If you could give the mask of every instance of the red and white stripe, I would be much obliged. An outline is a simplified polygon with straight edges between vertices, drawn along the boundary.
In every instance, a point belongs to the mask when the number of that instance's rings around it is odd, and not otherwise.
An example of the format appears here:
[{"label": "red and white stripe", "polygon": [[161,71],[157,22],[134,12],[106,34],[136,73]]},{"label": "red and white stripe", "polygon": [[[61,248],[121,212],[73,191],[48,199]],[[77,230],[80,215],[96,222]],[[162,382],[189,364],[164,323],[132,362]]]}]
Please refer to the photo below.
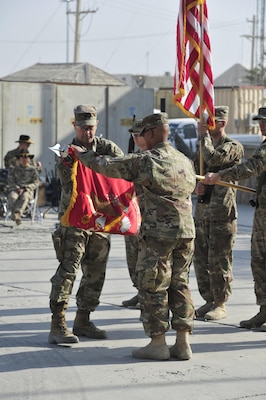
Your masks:
[{"label": "red and white stripe", "polygon": [[[214,93],[213,78],[211,62],[211,51],[208,22],[208,14],[206,0],[180,0],[180,9],[177,20],[176,43],[176,53],[177,57],[175,74],[174,79],[174,103],[182,109],[188,116],[200,119],[201,115],[207,115],[207,122],[210,128],[214,126]],[[203,7],[203,19],[201,16],[201,7]],[[202,83],[202,95],[200,95],[200,86]]]}]

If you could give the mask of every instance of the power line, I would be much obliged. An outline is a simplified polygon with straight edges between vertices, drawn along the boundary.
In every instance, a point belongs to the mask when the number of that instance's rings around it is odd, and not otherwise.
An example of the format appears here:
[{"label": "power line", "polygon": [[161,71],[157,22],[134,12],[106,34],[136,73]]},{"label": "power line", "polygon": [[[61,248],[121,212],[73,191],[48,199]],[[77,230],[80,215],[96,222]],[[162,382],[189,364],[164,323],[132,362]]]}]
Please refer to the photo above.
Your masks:
[{"label": "power line", "polygon": [[36,43],[38,38],[42,33],[53,18],[56,14],[58,10],[61,6],[62,5],[59,5],[46,23],[41,30],[34,40],[30,42],[30,44],[21,56],[13,68],[12,71],[18,66],[20,62],[24,57],[27,53],[31,47],[32,45]]},{"label": "power line", "polygon": [[[82,39],[82,42],[101,42],[123,40],[132,40],[146,38],[151,37],[172,35],[173,31],[164,32],[160,32],[156,32],[143,35],[136,35],[126,36],[120,37],[122,36],[116,37],[108,37],[89,39]],[[0,40],[0,43],[19,44],[26,43],[24,44],[31,43],[30,41],[8,40]],[[41,40],[43,41],[35,41],[35,43],[42,44],[53,44],[63,43],[66,41],[64,40],[53,40],[45,41]],[[71,42],[74,43],[73,39]]]}]

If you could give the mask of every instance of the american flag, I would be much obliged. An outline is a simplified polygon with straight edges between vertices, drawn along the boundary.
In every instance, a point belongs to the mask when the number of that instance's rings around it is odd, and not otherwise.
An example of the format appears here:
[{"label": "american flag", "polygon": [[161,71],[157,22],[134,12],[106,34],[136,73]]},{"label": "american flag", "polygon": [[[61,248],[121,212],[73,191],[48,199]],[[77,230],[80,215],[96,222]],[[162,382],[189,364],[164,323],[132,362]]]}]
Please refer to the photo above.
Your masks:
[{"label": "american flag", "polygon": [[[174,79],[174,103],[182,109],[188,116],[200,119],[202,118],[207,119],[207,123],[210,128],[214,127],[214,95],[213,78],[211,62],[211,51],[208,22],[208,14],[206,0],[180,0],[180,9],[177,20],[176,43],[176,53],[177,57],[175,74]],[[201,11],[203,6],[203,13]]]}]

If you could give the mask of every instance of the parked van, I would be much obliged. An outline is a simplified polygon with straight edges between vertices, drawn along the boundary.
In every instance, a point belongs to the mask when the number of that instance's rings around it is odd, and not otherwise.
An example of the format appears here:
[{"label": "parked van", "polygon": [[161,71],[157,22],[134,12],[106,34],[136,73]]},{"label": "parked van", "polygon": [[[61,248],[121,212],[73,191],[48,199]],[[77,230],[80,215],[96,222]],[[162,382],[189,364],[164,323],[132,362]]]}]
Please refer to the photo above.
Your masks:
[{"label": "parked van", "polygon": [[193,158],[197,151],[198,147],[198,141],[197,122],[192,118],[177,118],[175,119],[169,119],[169,139],[172,143],[174,147],[181,151],[190,158]]}]

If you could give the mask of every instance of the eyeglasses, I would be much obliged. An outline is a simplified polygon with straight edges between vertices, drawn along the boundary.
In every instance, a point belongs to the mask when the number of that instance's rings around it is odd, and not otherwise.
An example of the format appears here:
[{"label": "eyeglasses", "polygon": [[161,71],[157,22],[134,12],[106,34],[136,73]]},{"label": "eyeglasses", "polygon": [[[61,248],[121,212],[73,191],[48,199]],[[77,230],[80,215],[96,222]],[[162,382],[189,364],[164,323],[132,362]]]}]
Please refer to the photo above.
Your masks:
[{"label": "eyeglasses", "polygon": [[133,138],[139,137],[140,136],[140,132],[132,132],[131,134]]},{"label": "eyeglasses", "polygon": [[83,131],[88,131],[93,130],[94,126],[94,125],[90,126],[79,126],[79,128]]}]

